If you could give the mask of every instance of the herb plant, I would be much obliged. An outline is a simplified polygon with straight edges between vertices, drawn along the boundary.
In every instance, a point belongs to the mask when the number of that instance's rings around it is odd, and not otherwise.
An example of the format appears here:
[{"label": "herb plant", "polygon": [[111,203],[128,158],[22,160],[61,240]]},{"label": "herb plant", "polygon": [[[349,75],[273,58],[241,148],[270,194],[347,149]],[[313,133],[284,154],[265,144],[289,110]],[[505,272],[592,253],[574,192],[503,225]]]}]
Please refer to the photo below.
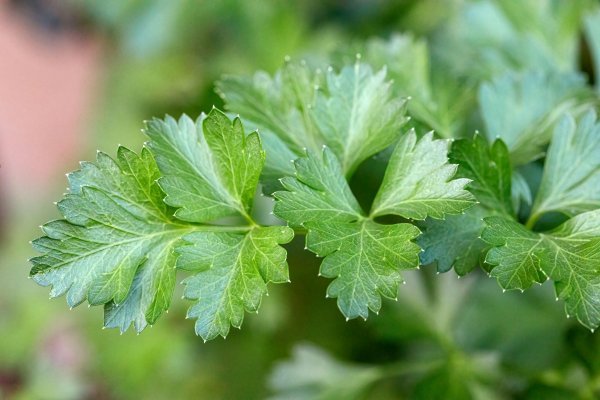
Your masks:
[{"label": "herb plant", "polygon": [[[454,54],[438,51],[433,58],[427,43],[408,35],[396,35],[387,40],[375,39],[358,45],[361,54],[349,60],[350,50],[309,61],[288,60],[273,76],[261,71],[250,77],[226,76],[216,84],[227,114],[215,108],[194,120],[189,117],[153,119],[143,129],[149,140],[138,154],[121,146],[115,159],[103,153],[68,176],[70,190],[57,205],[64,218],[43,225],[44,236],[32,242],[41,255],[32,259],[31,277],[40,285],[51,286],[50,297],[65,295],[70,308],[84,302],[104,306],[105,326],[140,331],[156,322],[171,304],[178,269],[186,273],[184,297],[193,301],[187,316],[195,319],[195,332],[205,340],[228,335],[231,326],[240,328],[246,312],[257,312],[270,283],[289,283],[285,245],[296,236],[305,236],[306,249],[322,259],[319,274],[331,280],[325,296],[335,299],[345,319],[364,318],[382,309],[382,298],[395,299],[403,290],[403,270],[435,268],[438,273],[473,274],[479,269],[498,281],[501,290],[524,290],[549,280],[554,284],[556,299],[564,302],[566,312],[592,331],[600,325],[600,123],[596,113],[599,92],[572,63],[577,29],[581,26],[600,75],[600,14],[596,13],[565,33],[554,49],[538,37],[514,29],[502,37],[478,37],[471,31],[449,31],[458,54],[473,56],[469,67]],[[482,2],[472,6],[472,14],[482,19],[498,17]],[[506,55],[510,46],[526,49],[520,58]],[[296,356],[312,358],[314,350],[304,350]],[[357,197],[356,187],[370,188]],[[457,43],[471,43],[466,50]]]}]

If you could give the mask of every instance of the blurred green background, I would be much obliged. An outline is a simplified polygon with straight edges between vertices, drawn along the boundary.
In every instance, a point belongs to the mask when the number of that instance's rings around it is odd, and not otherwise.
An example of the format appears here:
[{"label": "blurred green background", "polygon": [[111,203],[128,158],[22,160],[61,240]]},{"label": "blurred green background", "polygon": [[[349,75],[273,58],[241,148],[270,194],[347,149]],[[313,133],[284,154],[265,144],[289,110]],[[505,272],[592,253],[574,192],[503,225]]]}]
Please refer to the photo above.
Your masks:
[{"label": "blurred green background", "polygon": [[[288,245],[292,284],[272,288],[258,315],[246,315],[242,331],[206,344],[194,334],[192,322],[184,319],[187,304],[176,294],[172,309],[157,325],[139,335],[101,329],[102,309],[82,306],[70,311],[62,298],[48,300],[47,291],[27,280],[28,258],[34,255],[27,242],[40,235],[38,224],[60,216],[51,202],[59,199],[66,183],[63,174],[77,168],[77,159],[92,160],[97,148],[113,155],[118,143],[138,151],[143,142],[142,121],[153,116],[188,114],[193,116],[223,103],[214,91],[214,82],[223,74],[253,74],[257,69],[273,73],[287,56],[322,62],[340,63],[354,55],[370,37],[388,38],[396,32],[409,32],[429,45],[424,61],[409,53],[404,61],[417,72],[405,78],[419,87],[421,69],[431,68],[432,91],[441,104],[439,133],[445,136],[469,135],[479,126],[470,89],[489,79],[512,70],[552,68],[583,71],[593,83],[593,43],[582,33],[582,21],[596,9],[596,1],[462,1],[306,0],[301,2],[224,0],[199,2],[191,0],[11,1],[1,6],[0,37],[26,37],[24,45],[1,44],[24,56],[4,56],[0,47],[0,118],[0,399],[148,399],[365,398],[379,399],[414,398],[546,399],[595,398],[600,392],[600,339],[564,316],[561,304],[556,302],[548,284],[525,293],[502,293],[494,281],[477,272],[459,280],[453,272],[436,276],[432,266],[408,275],[397,302],[386,301],[380,315],[367,320],[345,322],[334,301],[325,299],[326,280],[317,277],[319,261],[303,250],[303,237]],[[82,57],[86,73],[77,75],[66,68],[62,57]],[[35,63],[36,92],[23,67]],[[82,95],[72,108],[65,99],[70,91]],[[353,189],[368,191],[357,172]],[[54,124],[58,114],[76,121],[72,124]],[[6,107],[18,102],[25,104],[19,114]],[[53,66],[64,75],[44,75]],[[29,120],[39,121],[39,127],[31,128]],[[47,51],[46,59],[34,58]],[[45,90],[49,95],[32,98]]]}]

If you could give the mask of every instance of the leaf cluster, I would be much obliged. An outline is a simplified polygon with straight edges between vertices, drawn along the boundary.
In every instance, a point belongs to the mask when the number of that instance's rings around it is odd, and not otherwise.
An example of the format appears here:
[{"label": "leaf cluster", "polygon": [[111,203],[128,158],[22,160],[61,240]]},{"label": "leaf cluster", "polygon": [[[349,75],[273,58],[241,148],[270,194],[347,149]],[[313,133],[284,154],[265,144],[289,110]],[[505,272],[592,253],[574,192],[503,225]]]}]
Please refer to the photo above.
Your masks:
[{"label": "leaf cluster", "polygon": [[[139,332],[169,309],[178,269],[185,272],[184,297],[193,301],[187,316],[196,319],[195,332],[206,340],[227,335],[231,326],[240,328],[245,312],[257,312],[268,284],[289,282],[285,245],[296,235],[305,235],[306,249],[322,259],[319,275],[332,280],[325,295],[334,299],[347,320],[380,312],[383,298],[397,299],[403,271],[434,263],[439,273],[453,269],[460,276],[481,267],[505,289],[524,289],[551,279],[568,312],[590,329],[600,326],[600,125],[595,112],[598,96],[573,65],[560,61],[572,52],[570,13],[561,14],[566,32],[556,49],[546,48],[551,33],[518,32],[519,23],[507,3],[502,11],[480,1],[471,11],[483,21],[504,16],[514,25],[504,36],[470,36],[472,32],[454,32],[476,48],[496,43],[475,60],[480,75],[425,41],[406,35],[368,41],[353,62],[333,54],[327,64],[288,60],[273,76],[261,71],[250,77],[226,76],[216,86],[230,115],[215,109],[195,120],[185,116],[150,120],[144,130],[149,140],[139,154],[120,147],[114,160],[103,152],[69,176],[69,191],[57,205],[64,218],[42,226],[45,235],[32,243],[41,255],[32,259],[31,277],[40,285],[51,286],[50,297],[64,295],[71,308],[84,302],[105,307],[105,326],[125,330],[132,325]],[[375,158],[384,166],[372,179],[379,185],[365,203],[351,179]],[[274,198],[275,223],[258,213],[254,200],[263,193]],[[599,52],[595,13],[584,23],[596,56]],[[507,49],[519,43],[531,52],[517,59]],[[531,8],[532,15],[541,18],[545,12]]]}]

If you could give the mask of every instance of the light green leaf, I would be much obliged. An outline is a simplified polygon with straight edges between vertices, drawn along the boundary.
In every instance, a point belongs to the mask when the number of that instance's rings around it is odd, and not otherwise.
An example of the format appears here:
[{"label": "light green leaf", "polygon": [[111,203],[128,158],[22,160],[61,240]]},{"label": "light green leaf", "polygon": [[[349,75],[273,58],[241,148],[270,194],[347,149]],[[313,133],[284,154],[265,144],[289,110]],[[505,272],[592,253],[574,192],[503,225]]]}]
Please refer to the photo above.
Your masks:
[{"label": "light green leaf", "polygon": [[565,116],[555,128],[552,142],[549,148],[545,163],[542,181],[533,206],[532,215],[537,216],[552,211],[561,212],[570,216],[600,208],[600,123],[596,120],[596,113],[592,110],[582,117],[577,125],[572,116]]},{"label": "light green leaf", "polygon": [[579,75],[574,73],[538,72],[529,72],[520,74],[510,73],[502,76],[482,85],[479,91],[479,101],[481,113],[486,127],[485,132],[490,142],[500,137],[511,151],[511,159],[514,165],[521,165],[540,157],[543,153],[544,147],[550,140],[552,133],[552,128],[562,114],[568,111],[576,111],[579,104],[577,97],[584,90],[585,80]]},{"label": "light green leaf", "polygon": [[491,273],[498,278],[500,285],[507,289],[525,289],[535,282],[542,282],[547,279],[552,279],[555,283],[557,296],[565,301],[567,315],[574,315],[584,325],[592,330],[600,326],[600,209],[576,215],[553,231],[546,233],[533,233],[516,222],[500,217],[486,218],[486,226],[482,238],[493,247],[488,253],[485,261],[494,266]]},{"label": "light green leaf", "polygon": [[339,158],[344,174],[351,174],[362,161],[381,151],[394,142],[401,132],[400,128],[407,120],[404,115],[405,111],[405,100],[401,98],[392,98],[391,83],[386,80],[386,69],[373,73],[370,66],[358,62],[353,66],[345,66],[338,74],[329,68],[326,78],[326,86],[318,92],[316,102],[311,114],[316,126],[325,142]]},{"label": "light green leaf", "polygon": [[387,67],[388,77],[393,80],[392,89],[397,96],[410,97],[408,104],[408,109],[410,116],[443,137],[455,137],[459,135],[467,113],[471,112],[474,99],[472,86],[466,82],[449,79],[444,70],[436,70],[434,74],[430,74],[430,58],[428,46],[425,40],[418,39],[409,34],[394,34],[387,40],[377,38],[369,40],[365,45],[364,54],[364,59],[375,68],[382,68]]},{"label": "light green leaf", "polygon": [[[370,66],[359,62],[341,69],[339,73],[330,68],[326,73],[302,63],[287,62],[273,78],[264,73],[257,73],[252,79],[231,77],[224,78],[218,85],[218,90],[225,101],[228,110],[240,114],[268,138],[265,142],[269,175],[264,177],[270,185],[275,171],[284,172],[280,177],[290,175],[289,160],[301,156],[304,148],[319,152],[322,145],[328,145],[340,161],[345,175],[351,174],[361,162],[393,143],[401,133],[400,128],[407,120],[405,116],[406,100],[393,96],[390,82],[386,80],[386,71],[373,72]],[[282,145],[288,147],[288,152],[284,157],[280,157]],[[290,152],[296,156],[290,158]]]},{"label": "light green leaf", "polygon": [[569,2],[532,0],[514,1],[482,0],[462,3],[456,16],[447,19],[444,29],[436,35],[434,48],[442,59],[445,67],[453,69],[455,74],[473,79],[489,78],[504,73],[508,70],[524,71],[528,70],[547,71],[573,71],[577,69],[581,20],[589,8],[590,0],[574,0]]},{"label": "light green leaf", "polygon": [[181,235],[191,231],[189,227],[180,224],[172,217],[172,213],[162,201],[163,194],[154,181],[158,178],[158,170],[150,153],[144,148],[139,156],[121,146],[116,161],[100,152],[95,163],[82,163],[81,170],[69,175],[70,193],[57,204],[65,219],[51,222],[43,226],[45,236],[34,241],[32,246],[43,255],[31,259],[33,265],[31,276],[39,285],[52,285],[51,298],[65,294],[71,308],[86,300],[93,305],[106,304],[105,326],[118,327],[124,332],[133,322],[137,331],[141,331],[148,323],[152,324],[170,304],[175,278],[175,260],[173,250]]},{"label": "light green leaf", "polygon": [[341,168],[334,154],[326,148],[321,158],[310,151],[306,158],[296,160],[297,178],[283,178],[282,183],[287,191],[276,192],[275,214],[295,226],[304,226],[308,232],[306,240],[307,248],[319,256],[325,257],[320,270],[321,275],[334,279],[327,291],[328,297],[336,297],[339,308],[346,318],[362,317],[366,319],[369,311],[378,312],[381,306],[381,296],[395,299],[401,279],[400,270],[417,267],[419,248],[413,241],[420,232],[415,226],[408,224],[380,225],[364,216],[341,173]]},{"label": "light green leaf", "polygon": [[[181,207],[176,214],[182,214],[195,222],[212,222],[225,215],[225,211],[234,210],[246,219],[247,226],[233,226],[205,225],[183,238],[188,245],[178,247],[175,252],[181,256],[177,262],[177,267],[197,273],[184,281],[186,285],[185,296],[198,301],[189,309],[188,316],[197,318],[196,333],[208,340],[220,335],[226,336],[231,325],[240,328],[245,310],[257,311],[268,282],[288,282],[285,250],[277,245],[289,242],[293,236],[293,231],[286,227],[259,228],[250,215],[252,202],[264,161],[264,154],[257,132],[246,136],[239,117],[232,121],[220,111],[213,109],[210,114],[193,125],[190,120],[182,119],[185,123],[173,126],[174,121],[155,121],[148,133],[152,139],[151,145],[164,178],[160,181],[167,195],[166,202]],[[223,190],[219,195],[220,204],[215,203],[211,198],[219,190]],[[194,193],[198,196],[185,196],[180,193]]]},{"label": "light green leaf", "polygon": [[150,138],[149,146],[155,155],[162,174],[159,183],[167,195],[164,202],[178,209],[175,216],[186,221],[204,223],[213,221],[221,217],[236,215],[241,215],[247,218],[253,196],[264,161],[264,156],[257,133],[245,136],[240,120],[236,118],[233,123],[220,111],[214,109],[208,116],[202,116],[195,122],[185,115],[178,122],[168,116],[164,121],[156,119],[149,122],[145,131]]},{"label": "light green leaf", "polygon": [[448,163],[447,154],[450,141],[446,140],[433,140],[433,133],[428,133],[418,141],[415,132],[411,130],[408,134],[404,135],[400,140],[390,159],[383,181],[372,206],[371,216],[379,216],[393,214],[408,218],[423,220],[428,216],[435,218],[443,218],[445,214],[457,214],[474,204],[475,198],[463,188],[471,180],[462,178],[451,180],[458,166]]},{"label": "light green leaf", "polygon": [[195,272],[194,276],[188,278],[183,282],[186,286],[184,294],[186,298],[198,301],[189,310],[187,316],[197,318],[195,327],[196,333],[206,340],[212,339],[219,335],[225,337],[228,333],[231,325],[240,329],[244,315],[244,311],[257,312],[263,295],[267,293],[268,282],[283,283],[289,281],[285,250],[279,245],[290,242],[294,235],[293,230],[287,227],[274,227],[257,227],[244,234],[221,232],[195,232],[183,237],[188,244],[177,249],[180,256],[177,262],[179,268]]},{"label": "light green leaf", "polygon": [[[284,142],[293,153],[300,153],[304,147],[316,149],[324,143],[309,116],[309,109],[313,106],[316,99],[316,94],[324,79],[321,69],[313,69],[305,63],[286,62],[284,66],[272,77],[264,72],[258,72],[252,77],[226,76],[217,83],[217,91],[225,101],[227,110],[241,115],[247,121],[260,129],[261,135],[267,132],[274,135]],[[266,154],[270,154],[269,147]]]}]

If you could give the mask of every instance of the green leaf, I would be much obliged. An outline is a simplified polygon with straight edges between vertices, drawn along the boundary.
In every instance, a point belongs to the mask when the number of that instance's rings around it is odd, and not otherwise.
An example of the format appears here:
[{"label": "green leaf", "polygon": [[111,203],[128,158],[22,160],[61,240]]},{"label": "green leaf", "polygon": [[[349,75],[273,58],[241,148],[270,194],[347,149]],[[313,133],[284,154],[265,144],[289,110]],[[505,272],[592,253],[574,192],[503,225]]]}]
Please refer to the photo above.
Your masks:
[{"label": "green leaf", "polygon": [[317,88],[323,85],[324,75],[320,69],[313,69],[304,63],[287,62],[273,77],[264,72],[258,72],[252,77],[224,76],[217,84],[217,91],[224,101],[227,110],[243,116],[245,126],[252,126],[259,130],[266,153],[266,163],[261,181],[268,193],[281,188],[278,181],[281,177],[293,175],[294,169],[290,161],[296,159],[302,152],[303,148],[317,149],[325,142],[316,129],[309,113],[316,100]]},{"label": "green leaf", "polygon": [[446,214],[457,214],[474,204],[475,200],[471,194],[462,188],[471,180],[462,178],[451,180],[456,171],[457,166],[448,163],[447,154],[450,141],[446,140],[433,140],[433,133],[428,133],[418,141],[415,133],[412,129],[408,134],[404,135],[400,140],[390,159],[383,181],[372,206],[371,216],[379,216],[393,214],[408,218],[421,220],[428,216],[440,219]]},{"label": "green leaf", "polygon": [[362,317],[366,319],[369,311],[378,312],[381,306],[381,296],[395,299],[401,279],[400,270],[417,267],[419,248],[413,241],[420,232],[415,226],[408,224],[382,225],[374,222],[364,216],[346,181],[341,172],[341,166],[333,153],[325,147],[321,158],[310,151],[306,158],[296,160],[297,178],[283,178],[282,183],[287,191],[276,192],[275,214],[295,226],[304,226],[308,231],[306,240],[307,248],[319,256],[325,257],[320,270],[321,275],[334,279],[327,291],[328,297],[336,297],[339,308],[346,318]]},{"label": "green leaf", "polygon": [[198,302],[188,311],[188,317],[197,318],[196,333],[208,340],[220,335],[226,337],[230,325],[241,327],[244,309],[256,312],[269,282],[279,283],[288,281],[285,250],[277,245],[289,242],[293,236],[293,231],[286,227],[259,227],[250,216],[252,203],[264,160],[264,155],[258,135],[254,133],[246,136],[239,117],[232,121],[220,111],[213,109],[209,115],[195,123],[184,117],[177,125],[171,118],[164,121],[154,120],[147,132],[152,139],[150,143],[163,176],[159,181],[168,197],[164,201],[181,208],[175,213],[195,222],[214,222],[232,211],[246,218],[247,226],[229,226],[205,225],[200,232],[191,233],[183,238],[188,244],[175,249],[180,256],[177,262],[177,267],[197,273],[184,281],[186,285],[185,296]]},{"label": "green leaf", "polygon": [[530,185],[525,177],[521,171],[515,170],[512,175],[511,192],[513,208],[519,211],[522,205],[526,207],[531,206],[533,202],[532,193]]},{"label": "green leaf", "polygon": [[453,143],[450,158],[451,162],[458,164],[457,176],[473,181],[469,185],[469,189],[483,206],[489,209],[504,213],[509,216],[514,214],[511,196],[511,169],[509,153],[505,144],[499,138],[489,147],[483,137],[477,134],[471,139],[462,139]]},{"label": "green leaf", "polygon": [[412,242],[421,232],[415,226],[407,224],[381,225],[368,220],[358,222],[348,223],[333,221],[327,224],[311,223],[306,224],[309,231],[306,239],[307,247],[321,257],[325,257],[320,268],[320,273],[323,277],[334,279],[327,289],[327,296],[338,299],[338,306],[347,319],[359,317],[366,319],[370,310],[378,314],[381,307],[381,296],[391,299],[396,298],[400,282],[403,282],[400,270],[418,267],[418,258],[419,246]]},{"label": "green leaf", "polygon": [[463,276],[470,272],[480,264],[487,246],[480,238],[484,225],[483,218],[489,215],[489,211],[480,205],[476,205],[460,215],[451,215],[442,220],[427,219],[419,225],[423,232],[416,241],[424,250],[420,255],[421,264],[425,265],[436,262],[438,272],[446,272],[453,268],[459,276]]},{"label": "green leaf", "polygon": [[374,73],[369,65],[357,62],[354,66],[345,66],[338,74],[329,68],[326,77],[326,86],[318,92],[316,102],[311,114],[316,126],[325,142],[339,158],[345,174],[350,175],[362,161],[386,148],[396,140],[401,132],[400,128],[407,120],[404,115],[406,101],[402,98],[392,98],[391,82],[386,81],[386,69]]},{"label": "green leaf", "polygon": [[257,227],[244,234],[221,232],[195,232],[183,237],[188,244],[177,249],[180,256],[177,262],[177,267],[196,273],[184,281],[186,288],[184,294],[186,298],[196,300],[196,304],[189,309],[187,316],[197,318],[195,327],[196,333],[206,340],[212,339],[219,335],[224,337],[228,334],[230,325],[240,329],[244,315],[244,310],[257,313],[263,295],[267,293],[268,282],[279,283],[289,282],[285,250],[279,245],[290,242],[294,235],[293,230],[287,227],[274,227]]},{"label": "green leaf", "polygon": [[43,226],[45,236],[34,241],[32,246],[43,255],[31,259],[33,265],[31,276],[38,283],[45,286],[52,285],[50,296],[55,297],[66,294],[67,302],[72,308],[86,300],[93,305],[107,304],[105,311],[105,326],[118,327],[124,332],[132,322],[139,332],[149,323],[153,324],[170,303],[175,279],[175,260],[173,250],[181,236],[191,228],[180,224],[172,216],[171,210],[162,202],[163,194],[154,181],[159,177],[157,166],[149,152],[144,148],[139,156],[121,146],[116,162],[103,153],[98,153],[96,163],[82,163],[80,170],[69,175],[69,193],[57,204],[65,219],[51,222]]},{"label": "green leaf", "polygon": [[150,138],[149,146],[155,156],[162,174],[159,183],[167,195],[164,202],[178,209],[175,214],[177,218],[192,222],[207,223],[226,216],[241,215],[247,218],[264,161],[264,153],[261,148],[260,140],[256,132],[246,136],[238,117],[232,122],[220,111],[215,109],[207,116],[202,116],[195,122],[185,115],[178,122],[168,116],[164,121],[156,119],[149,122],[145,131]]},{"label": "green leaf", "polygon": [[543,153],[544,147],[550,140],[553,126],[564,112],[576,110],[578,105],[577,97],[584,89],[585,81],[580,75],[573,73],[530,72],[518,74],[509,73],[482,85],[479,91],[479,100],[481,113],[486,127],[485,133],[490,141],[500,138],[504,141],[511,153],[511,159],[514,165],[521,165],[540,157]]},{"label": "green leaf", "polygon": [[481,1],[462,3],[456,15],[446,19],[444,28],[436,36],[434,45],[446,69],[453,69],[455,74],[472,79],[488,78],[502,74],[508,70],[523,71],[531,70],[544,71],[577,71],[580,40],[581,18],[588,11],[590,2],[586,0],[574,0],[567,3],[563,2],[530,0],[514,2],[510,1],[485,0]]},{"label": "green leaf", "polygon": [[425,40],[416,38],[409,34],[394,34],[387,40],[377,38],[369,40],[365,45],[364,54],[364,59],[375,68],[387,68],[389,78],[393,80],[392,89],[397,96],[410,97],[408,104],[409,115],[443,137],[455,137],[459,135],[468,113],[472,111],[474,98],[472,85],[466,82],[450,79],[443,69],[436,70],[434,74],[430,74],[430,58],[428,46]]},{"label": "green leaf", "polygon": [[492,266],[491,276],[496,277],[503,289],[518,289],[523,290],[528,288],[534,283],[543,283],[547,278],[540,267],[540,258],[544,250],[543,237],[536,233],[530,231],[516,221],[501,217],[494,216],[485,219],[487,226],[482,235],[482,239],[493,247],[488,251],[485,261]]},{"label": "green leaf", "polygon": [[420,224],[424,232],[417,241],[424,250],[420,257],[422,264],[436,263],[438,272],[447,272],[453,267],[458,275],[465,275],[482,263],[487,246],[480,238],[484,226],[483,217],[499,214],[513,216],[511,193],[511,170],[508,151],[502,140],[497,140],[489,147],[484,138],[477,134],[471,139],[463,139],[453,142],[449,161],[458,164],[457,176],[470,180],[469,189],[480,203],[460,215],[447,216],[444,221],[427,220]]},{"label": "green leaf", "polygon": [[[225,77],[218,85],[218,90],[225,101],[228,110],[242,115],[264,135],[267,154],[267,170],[269,174],[263,177],[270,186],[277,170],[281,173],[278,177],[293,175],[288,161],[301,156],[304,148],[319,152],[322,145],[328,145],[341,161],[344,174],[350,175],[361,162],[392,144],[401,133],[400,128],[407,120],[405,116],[406,100],[393,96],[390,82],[386,81],[386,69],[374,73],[369,65],[360,63],[342,68],[339,73],[330,68],[325,74],[319,68],[311,68],[307,64],[287,62],[272,78],[263,72],[258,73],[252,78]],[[285,146],[288,152],[281,150]]]},{"label": "green leaf", "polygon": [[[267,133],[278,138],[294,153],[300,153],[304,147],[316,148],[324,143],[316,130],[309,116],[309,109],[315,103],[317,88],[322,85],[324,78],[322,70],[310,68],[306,63],[287,62],[273,77],[264,72],[258,72],[252,77],[224,76],[217,84],[217,91],[226,103],[226,109],[232,112],[238,113],[243,116],[244,120],[260,128],[261,136]],[[269,147],[266,153],[270,155]]]},{"label": "green leaf", "polygon": [[[139,157],[130,151],[120,147],[117,162],[99,152],[96,163],[83,163],[81,171],[69,175],[70,192],[58,205],[66,220],[49,222],[43,228],[46,235],[32,243],[43,254],[32,259],[32,277],[41,285],[52,285],[51,297],[66,294],[68,304],[75,306],[87,299],[91,305],[105,304],[105,326],[125,330],[133,323],[138,331],[153,323],[169,306],[174,288],[176,267],[194,272],[186,281],[185,297],[198,300],[187,315],[198,318],[195,331],[206,340],[228,333],[230,324],[240,327],[244,310],[256,311],[269,282],[288,282],[286,251],[278,245],[291,241],[294,232],[288,227],[260,227],[250,217],[252,203],[265,157],[257,133],[246,135],[239,119],[231,121],[220,111],[214,110],[196,123],[184,116],[177,122],[169,117],[164,121],[154,120],[148,125],[149,145],[158,163],[145,147]],[[222,217],[231,215],[246,217],[247,225],[216,225]],[[165,202],[181,208],[174,213],[195,223],[186,223],[173,217],[174,211]]]},{"label": "green leaf", "polygon": [[309,222],[324,223],[333,220],[341,222],[352,222],[360,219],[363,213],[358,203],[350,189],[344,177],[338,160],[330,150],[323,148],[323,157],[319,157],[309,152],[305,158],[298,159],[294,163],[296,170],[296,178],[286,177],[280,181],[287,190],[274,193],[276,199],[281,200],[275,204],[275,213],[294,227],[300,227]]},{"label": "green leaf", "polygon": [[551,232],[535,234],[516,222],[500,217],[490,217],[485,220],[487,226],[483,233],[482,238],[493,247],[487,254],[486,262],[494,266],[491,274],[498,278],[500,285],[506,289],[525,289],[535,282],[539,283],[551,278],[555,283],[557,296],[565,301],[567,315],[574,315],[584,325],[593,330],[600,324],[600,209],[576,215]]},{"label": "green leaf", "polygon": [[560,212],[570,216],[600,208],[600,124],[597,120],[595,112],[591,110],[576,124],[572,116],[565,116],[556,127],[553,138],[545,162],[543,177],[532,210],[532,215],[537,216],[552,211]]}]

